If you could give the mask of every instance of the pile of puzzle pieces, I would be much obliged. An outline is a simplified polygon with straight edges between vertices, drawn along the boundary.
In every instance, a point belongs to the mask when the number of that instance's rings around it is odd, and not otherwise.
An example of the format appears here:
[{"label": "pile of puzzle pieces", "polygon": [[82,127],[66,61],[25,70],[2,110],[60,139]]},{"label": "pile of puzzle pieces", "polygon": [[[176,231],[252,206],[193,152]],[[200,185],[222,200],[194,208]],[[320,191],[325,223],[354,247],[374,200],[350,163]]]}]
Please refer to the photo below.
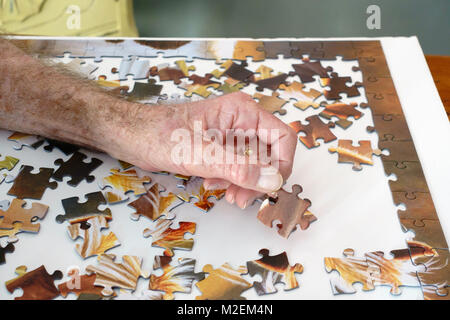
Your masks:
[{"label": "pile of puzzle pieces", "polygon": [[[70,68],[107,90],[111,90],[131,101],[148,104],[161,103],[170,99],[164,92],[164,84],[170,82],[185,90],[184,96],[192,100],[208,98],[241,90],[249,85],[256,86],[255,100],[266,111],[282,116],[289,112],[289,103],[299,110],[317,110],[316,114],[288,124],[299,134],[299,141],[308,149],[320,146],[319,139],[326,143],[337,140],[337,146],[330,147],[328,151],[338,153],[338,162],[351,163],[354,170],[362,170],[362,164],[373,165],[372,155],[380,155],[387,175],[395,174],[398,179],[389,181],[395,204],[405,204],[406,210],[397,211],[405,231],[413,229],[415,236],[407,242],[408,248],[392,251],[393,259],[387,259],[382,252],[371,252],[358,259],[350,248],[344,251],[345,258],[324,258],[327,271],[338,270],[340,277],[331,281],[333,293],[354,293],[353,283],[361,282],[365,291],[380,285],[390,285],[392,294],[399,294],[402,286],[421,287],[426,299],[448,299],[449,253],[447,245],[380,45],[373,42],[336,42],[236,41],[231,55],[218,55],[207,41],[175,41],[167,46],[162,42],[124,40],[115,42],[94,41],[88,45],[75,41],[48,41],[42,50],[52,55],[70,52]],[[225,190],[205,191],[201,178],[159,173],[171,177],[170,183],[164,186],[148,176],[141,177],[131,165],[119,161],[119,168],[111,168],[110,174],[97,182],[100,190],[85,195],[86,203],[75,197],[61,200],[65,213],[57,216],[56,221],[62,224],[70,238],[76,242],[75,250],[82,259],[98,256],[97,264],[88,266],[83,274],[78,270],[69,271],[70,280],[55,286],[54,282],[64,277],[59,270],[50,275],[43,266],[29,272],[25,266],[16,267],[17,277],[5,283],[9,292],[21,287],[25,293],[18,299],[49,299],[74,293],[81,299],[173,299],[176,292],[190,293],[194,282],[202,293],[197,299],[241,299],[244,291],[253,287],[259,295],[277,292],[274,285],[280,282],[289,290],[299,287],[295,275],[304,269],[300,264],[290,265],[285,252],[271,257],[267,249],[260,250],[261,259],[247,262],[247,266],[235,268],[226,263],[216,269],[206,264],[200,273],[195,271],[196,259],[175,258],[176,250],[192,250],[195,240],[185,238],[186,233],[195,234],[196,223],[184,221],[175,222],[174,208],[189,202],[205,212],[215,206],[210,198],[222,199]],[[14,149],[29,148],[51,152],[56,148],[70,158],[66,161],[58,159],[51,168],[37,168],[23,164],[15,177],[4,173],[17,167],[20,160],[7,155],[0,159],[0,183],[12,184],[7,194],[14,200],[0,202],[0,237],[8,237],[8,244],[0,249],[0,263],[5,263],[5,255],[13,253],[19,232],[39,232],[39,224],[35,221],[45,217],[49,207],[38,202],[31,202],[31,209],[24,209],[26,199],[41,200],[47,189],[56,189],[66,176],[68,186],[77,187],[82,181],[93,183],[95,179],[93,173],[103,162],[95,157],[86,162],[87,157],[78,147],[52,140],[14,132],[8,139]],[[143,237],[151,237],[153,246],[163,248],[163,255],[155,257],[153,270],[162,270],[162,275],[149,274],[141,269],[142,258],[124,255],[120,263],[115,261],[115,254],[108,253],[121,244],[115,233],[106,231],[112,218],[111,209],[98,210],[100,205],[112,205],[123,202],[135,210],[131,219],[153,222],[152,227],[143,230]],[[285,238],[298,227],[305,229],[317,218],[308,210],[312,202],[298,197],[302,187],[294,185],[291,193],[281,189],[276,199],[265,199],[258,213],[258,219],[270,228],[275,220],[281,221],[277,232]],[[363,116],[361,109],[369,107],[372,111],[374,126],[367,128],[369,132],[378,132],[379,146],[373,148],[369,140],[337,139],[335,127],[346,129]],[[343,60],[359,60],[353,71],[363,71],[363,83],[355,82],[348,75],[339,75],[326,65],[326,60],[336,60],[338,55]],[[119,56],[127,52],[119,66],[111,70],[111,75],[94,75],[98,68],[94,65],[84,63],[82,58],[93,57],[98,64],[104,56]],[[264,64],[252,71],[246,61],[260,62],[281,57],[298,59],[289,73],[279,73]],[[196,68],[191,62],[193,58],[215,59],[219,66],[204,75],[195,74]],[[185,57],[172,64],[153,65],[146,58],[161,57]],[[358,105],[344,99],[359,96],[363,85],[369,103]],[[134,292],[140,278],[148,279],[148,289],[138,293]],[[261,275],[263,281],[250,283],[245,276]],[[306,85],[317,82],[324,90],[306,89]],[[117,277],[112,270],[121,270],[123,277]],[[132,77],[132,91],[126,83]],[[387,148],[389,155],[382,153]]]}]

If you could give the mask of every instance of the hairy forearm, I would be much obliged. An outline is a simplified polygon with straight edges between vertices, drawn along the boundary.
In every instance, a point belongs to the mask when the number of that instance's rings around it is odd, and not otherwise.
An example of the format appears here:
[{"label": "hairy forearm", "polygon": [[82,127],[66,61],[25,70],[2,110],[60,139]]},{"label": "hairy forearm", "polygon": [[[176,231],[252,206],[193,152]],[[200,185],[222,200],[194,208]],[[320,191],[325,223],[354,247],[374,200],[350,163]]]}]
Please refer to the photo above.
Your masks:
[{"label": "hairy forearm", "polygon": [[[74,77],[46,64],[26,54],[6,40],[0,39],[0,117],[0,127],[9,130],[39,135],[88,147],[107,152],[116,157],[121,157],[125,160],[130,160],[125,153],[130,151],[125,149],[130,146],[138,131],[151,131],[153,122],[165,117],[164,113],[161,107],[154,108],[150,111],[148,106],[128,102],[112,95],[84,80]],[[144,123],[148,125],[147,130],[142,127]],[[139,117],[146,117],[144,121]]]}]

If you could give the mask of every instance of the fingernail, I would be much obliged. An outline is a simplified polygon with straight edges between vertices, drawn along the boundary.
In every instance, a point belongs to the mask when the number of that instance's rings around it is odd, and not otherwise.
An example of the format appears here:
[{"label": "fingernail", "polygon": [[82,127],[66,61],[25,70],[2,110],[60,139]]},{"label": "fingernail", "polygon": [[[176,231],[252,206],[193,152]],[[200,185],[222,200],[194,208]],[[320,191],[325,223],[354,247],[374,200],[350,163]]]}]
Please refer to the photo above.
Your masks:
[{"label": "fingernail", "polygon": [[226,197],[227,201],[231,204],[234,204],[235,200],[233,195],[230,195]]},{"label": "fingernail", "polygon": [[248,205],[248,201],[245,201],[241,209],[244,210],[246,209]]},{"label": "fingernail", "polygon": [[264,168],[261,168],[260,175],[260,176],[257,183],[257,187],[268,192],[272,192],[277,191],[282,187],[283,183],[283,178],[277,169],[273,167],[268,167]]}]

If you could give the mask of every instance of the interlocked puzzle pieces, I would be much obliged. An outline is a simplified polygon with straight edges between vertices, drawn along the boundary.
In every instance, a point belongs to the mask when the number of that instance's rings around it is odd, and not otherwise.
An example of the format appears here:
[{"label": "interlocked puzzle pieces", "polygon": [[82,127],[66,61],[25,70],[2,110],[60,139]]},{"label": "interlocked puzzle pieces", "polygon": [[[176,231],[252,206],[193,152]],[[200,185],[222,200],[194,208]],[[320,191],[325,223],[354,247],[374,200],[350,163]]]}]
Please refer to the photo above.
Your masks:
[{"label": "interlocked puzzle pieces", "polygon": [[273,92],[271,96],[264,95],[260,93],[255,93],[253,97],[259,100],[258,104],[265,110],[269,112],[269,113],[273,113],[277,112],[281,115],[282,115],[286,114],[286,110],[281,107],[287,103],[287,101],[280,98],[279,97],[279,93],[275,92]]},{"label": "interlocked puzzle pieces", "polygon": [[171,210],[182,203],[183,203],[174,193],[170,192],[165,197],[161,194],[166,190],[161,184],[155,183],[145,194],[141,196],[136,200],[130,203],[128,206],[135,208],[137,211],[131,214],[131,218],[134,220],[138,220],[140,216],[144,216],[148,218],[153,221],[158,219],[164,215],[166,219],[173,219],[176,215],[171,214]]},{"label": "interlocked puzzle pieces", "polygon": [[118,263],[114,262],[115,258],[115,255],[109,254],[102,254],[99,258],[97,267],[90,265],[86,268],[86,272],[91,273],[95,273],[97,276],[94,283],[95,286],[100,286],[104,287],[101,293],[106,296],[110,296],[114,294],[113,288],[118,288],[134,290],[136,289],[138,279],[141,277],[148,278],[148,275],[141,269],[142,259],[136,256],[130,256],[126,255],[122,256],[122,263]]},{"label": "interlocked puzzle pieces", "polygon": [[85,259],[94,255],[100,255],[104,253],[108,250],[117,246],[121,245],[116,236],[112,231],[107,234],[102,234],[102,230],[109,227],[107,220],[104,216],[97,216],[81,223],[72,224],[67,227],[70,236],[73,241],[80,237],[84,239],[82,244],[76,244],[75,249],[81,257]]},{"label": "interlocked puzzle pieces", "polygon": [[333,147],[329,148],[329,152],[336,152],[339,154],[338,163],[353,163],[353,170],[362,170],[361,164],[373,165],[372,154],[381,155],[381,151],[378,149],[372,149],[371,142],[370,140],[359,140],[359,146],[353,146],[352,140],[338,140],[338,147]]},{"label": "interlocked puzzle pieces", "polygon": [[260,282],[254,282],[253,285],[258,295],[276,293],[275,283],[285,283],[285,290],[290,290],[298,287],[298,283],[295,276],[295,273],[303,273],[303,266],[297,263],[293,266],[290,266],[286,252],[281,253],[270,257],[268,249],[261,249],[258,253],[264,257],[257,260],[247,262],[248,275],[253,276],[257,274],[263,278]]},{"label": "interlocked puzzle pieces", "polygon": [[87,157],[87,156],[79,152],[75,152],[69,160],[65,162],[61,159],[57,159],[53,164],[60,166],[52,176],[52,178],[58,181],[62,181],[65,176],[69,176],[72,178],[68,182],[69,186],[76,187],[81,181],[85,180],[89,183],[93,182],[96,177],[89,174],[99,167],[103,162],[97,158],[93,158],[88,163],[84,161]]},{"label": "interlocked puzzle pieces", "polygon": [[7,289],[11,294],[18,288],[23,289],[23,295],[20,297],[16,297],[15,300],[51,300],[59,295],[59,290],[55,287],[54,282],[55,281],[63,278],[62,272],[58,270],[51,274],[48,273],[44,266],[42,266],[34,270],[27,272],[27,267],[23,266],[18,266],[16,270],[17,277],[4,283]]},{"label": "interlocked puzzle pieces", "polygon": [[335,123],[342,128],[346,129],[354,123],[347,119],[352,116],[356,120],[360,119],[363,114],[359,111],[355,109],[358,105],[357,103],[353,103],[347,104],[341,102],[337,102],[326,106],[324,110],[318,115],[329,120],[336,116],[339,120],[335,121]]},{"label": "interlocked puzzle pieces", "polygon": [[242,60],[246,61],[247,57],[252,57],[253,61],[263,61],[265,58],[265,52],[261,50],[264,46],[263,41],[237,41],[234,47],[233,59]]},{"label": "interlocked puzzle pieces", "polygon": [[151,178],[147,176],[139,177],[135,169],[130,169],[125,171],[121,171],[118,169],[111,169],[110,171],[111,175],[107,177],[103,178],[101,183],[99,183],[100,188],[103,189],[107,187],[111,187],[113,189],[110,191],[106,191],[106,198],[109,204],[117,203],[128,200],[130,198],[125,193],[132,192],[136,195],[140,195],[146,193],[145,184],[151,183]]},{"label": "interlocked puzzle pieces", "polygon": [[210,274],[203,280],[198,282],[196,285],[203,295],[195,297],[198,300],[244,300],[246,299],[240,295],[245,291],[253,286],[248,281],[240,276],[248,273],[247,268],[243,266],[241,266],[235,269],[226,263],[217,269],[213,269],[212,265],[209,264],[204,266],[202,272]]},{"label": "interlocked puzzle pieces", "polygon": [[255,71],[260,74],[261,74],[261,76],[254,79],[254,83],[257,85],[256,90],[258,91],[262,91],[266,88],[274,91],[278,89],[280,85],[284,83],[288,76],[289,75],[284,73],[280,73],[277,75],[273,75],[272,73],[273,69],[270,68],[265,66],[261,66]]},{"label": "interlocked puzzle pieces", "polygon": [[361,95],[358,89],[362,84],[358,82],[351,86],[347,86],[347,82],[348,83],[352,81],[352,77],[339,77],[337,73],[332,73],[330,78],[320,78],[320,82],[323,87],[329,86],[330,90],[324,90],[325,97],[329,100],[337,100],[341,99],[340,93],[346,93],[348,97],[353,97]]},{"label": "interlocked puzzle pieces", "polygon": [[20,232],[31,232],[35,233],[39,232],[40,224],[35,221],[44,218],[48,210],[48,206],[37,203],[33,203],[30,209],[24,208],[26,201],[18,199],[13,199],[8,209],[3,211],[0,207],[0,236],[9,236],[8,242],[13,242],[17,241],[16,234]]},{"label": "interlocked puzzle pieces", "polygon": [[17,198],[24,199],[33,199],[38,200],[42,199],[44,193],[47,188],[56,189],[58,183],[54,182],[49,182],[49,181],[53,174],[54,170],[50,168],[40,168],[39,173],[35,174],[30,173],[35,169],[30,166],[22,166],[20,171],[14,179],[13,185],[9,191],[8,195],[16,196]]},{"label": "interlocked puzzle pieces", "polygon": [[303,90],[305,86],[298,82],[295,81],[291,83],[286,85],[281,83],[280,88],[282,91],[280,96],[284,99],[293,99],[298,101],[293,105],[302,110],[306,110],[308,107],[319,108],[322,104],[314,101],[323,94],[313,88],[308,91]]},{"label": "interlocked puzzle pieces", "polygon": [[203,280],[205,276],[204,273],[196,273],[195,270],[196,260],[188,258],[178,258],[178,265],[171,265],[172,258],[167,256],[156,256],[154,261],[153,270],[162,269],[162,276],[150,275],[149,289],[153,290],[164,291],[165,293],[162,299],[169,300],[175,299],[173,294],[176,292],[189,293],[191,292],[193,282]]},{"label": "interlocked puzzle pieces", "polygon": [[106,200],[101,192],[93,192],[95,193],[86,194],[85,197],[87,201],[81,204],[78,197],[74,197],[61,200],[65,213],[64,215],[57,215],[56,220],[59,224],[67,220],[70,224],[79,223],[85,221],[97,216],[104,216],[108,220],[112,219],[111,209],[107,208],[104,210],[99,210],[98,207],[103,204],[106,204]]},{"label": "interlocked puzzle pieces", "polygon": [[307,135],[303,136],[299,136],[299,140],[308,148],[316,147],[320,145],[316,140],[321,138],[326,143],[338,138],[331,132],[330,128],[332,128],[336,125],[332,122],[326,124],[316,115],[305,118],[309,123],[306,125],[304,125],[299,121],[292,122],[288,124],[297,133],[303,132]]},{"label": "interlocked puzzle pieces", "polygon": [[287,238],[296,228],[298,224],[302,230],[307,229],[311,223],[318,219],[314,215],[307,210],[311,204],[309,200],[299,199],[298,194],[302,192],[302,188],[298,185],[292,185],[292,193],[290,193],[281,188],[277,193],[277,197],[274,204],[271,204],[271,200],[268,198],[264,200],[258,212],[257,218],[265,225],[271,228],[275,220],[280,221],[278,232],[282,237]]},{"label": "interlocked puzzle pieces", "polygon": [[146,238],[152,236],[152,245],[160,247],[165,248],[164,255],[169,256],[174,256],[174,249],[192,250],[194,243],[194,239],[185,239],[184,236],[187,232],[188,233],[194,234],[196,230],[196,224],[191,222],[179,222],[179,229],[174,229],[170,228],[174,221],[163,219],[157,222],[154,228],[150,229],[148,228],[143,231],[143,236]]}]

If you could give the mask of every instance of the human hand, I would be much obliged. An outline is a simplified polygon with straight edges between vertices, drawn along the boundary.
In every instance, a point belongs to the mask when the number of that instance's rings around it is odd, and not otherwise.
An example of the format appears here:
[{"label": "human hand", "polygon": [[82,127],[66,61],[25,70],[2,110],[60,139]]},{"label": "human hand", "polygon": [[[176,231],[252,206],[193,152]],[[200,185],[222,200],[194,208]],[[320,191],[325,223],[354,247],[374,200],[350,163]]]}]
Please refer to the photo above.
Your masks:
[{"label": "human hand", "polygon": [[[206,189],[227,189],[225,198],[231,203],[236,203],[239,207],[244,208],[251,204],[260,195],[277,191],[282,187],[283,183],[291,174],[297,141],[297,136],[293,130],[273,115],[261,109],[249,95],[238,92],[217,98],[175,105],[144,106],[140,105],[130,112],[131,116],[129,128],[122,128],[122,152],[114,156],[150,171],[167,171],[190,176],[199,176],[205,178],[204,184]],[[244,134],[248,138],[238,140]]]}]

